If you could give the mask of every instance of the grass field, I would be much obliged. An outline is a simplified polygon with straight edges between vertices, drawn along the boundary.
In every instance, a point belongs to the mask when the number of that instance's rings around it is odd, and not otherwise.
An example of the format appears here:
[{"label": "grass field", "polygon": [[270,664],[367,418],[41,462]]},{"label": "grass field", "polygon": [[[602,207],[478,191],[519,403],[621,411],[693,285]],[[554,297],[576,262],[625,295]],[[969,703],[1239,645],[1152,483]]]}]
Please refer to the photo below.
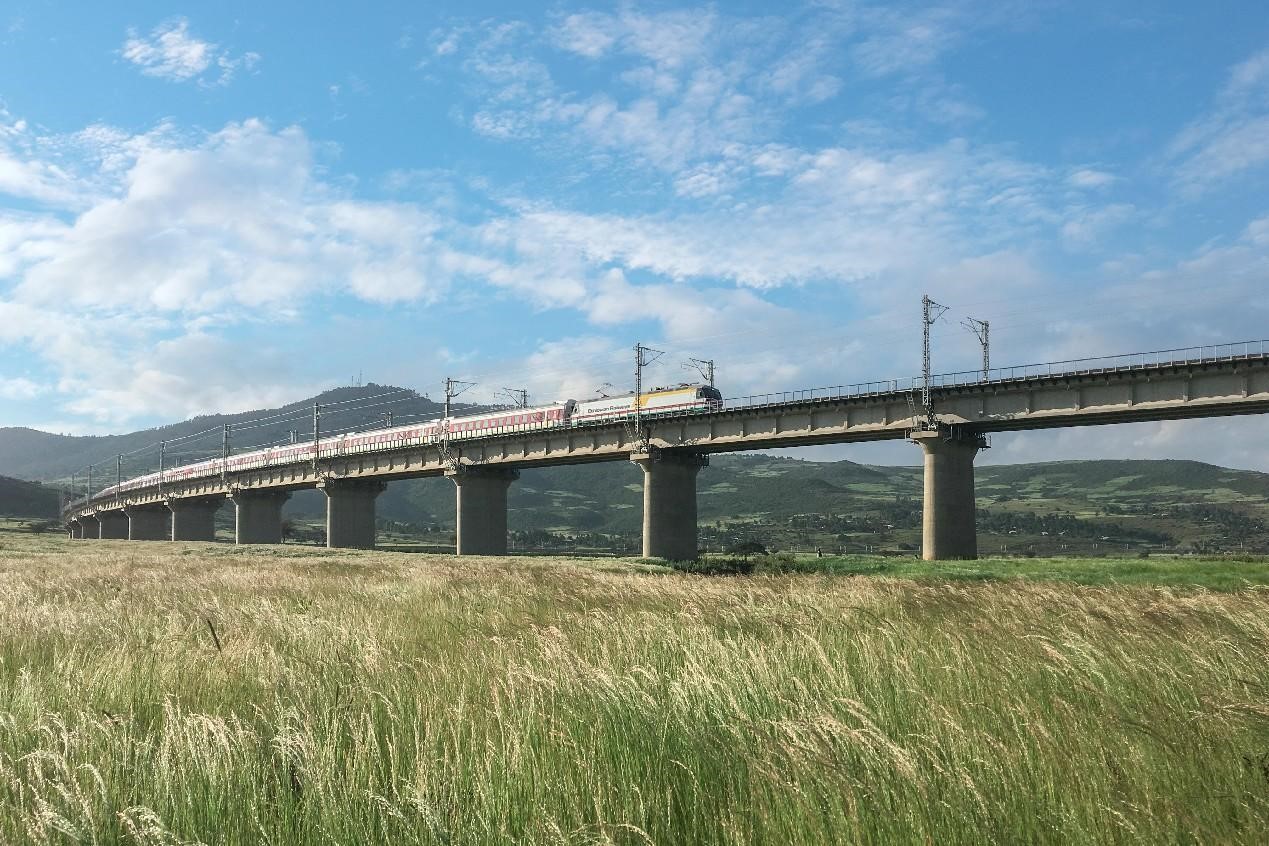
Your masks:
[{"label": "grass field", "polygon": [[[1090,558],[1069,557],[1051,558],[1014,558],[986,557],[972,561],[926,562],[914,557],[895,557],[856,555],[818,557],[777,555],[757,557],[749,560],[757,572],[881,576],[915,580],[952,581],[999,581],[1018,580],[1067,582],[1084,585],[1122,585],[1200,587],[1222,591],[1231,591],[1258,586],[1269,586],[1269,556],[1217,556],[1209,557],[1166,555]],[[709,569],[710,561],[736,562],[733,556],[716,556],[688,569]]]},{"label": "grass field", "polygon": [[1014,579],[871,576],[800,574],[712,577],[667,572],[628,561],[508,560],[205,545],[79,542],[9,533],[0,537],[0,843],[556,843],[689,844],[906,843],[1263,843],[1269,841],[1269,588],[1233,577],[1223,589],[1044,582],[1043,562]]}]

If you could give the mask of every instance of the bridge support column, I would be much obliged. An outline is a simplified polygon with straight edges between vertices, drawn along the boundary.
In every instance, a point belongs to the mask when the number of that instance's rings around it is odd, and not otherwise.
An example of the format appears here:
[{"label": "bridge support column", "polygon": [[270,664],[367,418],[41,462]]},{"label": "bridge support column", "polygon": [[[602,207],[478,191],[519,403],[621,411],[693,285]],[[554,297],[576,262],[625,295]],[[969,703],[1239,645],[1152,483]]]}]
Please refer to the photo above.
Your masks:
[{"label": "bridge support column", "polygon": [[158,541],[170,539],[170,523],[167,509],[161,506],[127,506],[124,510],[128,520],[128,539]]},{"label": "bridge support column", "polygon": [[77,520],[73,520],[68,522],[67,526],[69,539],[83,539],[83,524]]},{"label": "bridge support column", "polygon": [[100,523],[96,516],[85,515],[78,518],[82,528],[82,536],[86,539],[96,539],[100,538]]},{"label": "bridge support column", "polygon": [[326,545],[331,548],[355,548],[374,549],[376,538],[376,521],[375,500],[386,488],[386,483],[374,480],[326,480],[317,485],[327,496]]},{"label": "bridge support column", "polygon": [[165,502],[170,513],[171,540],[176,541],[215,541],[215,516],[226,499],[222,496],[211,498],[170,498]]},{"label": "bridge support column", "polygon": [[697,497],[697,476],[701,468],[708,465],[708,455],[694,453],[681,453],[659,450],[646,453],[633,453],[630,460],[644,471],[643,557],[677,561],[695,560],[698,556]]},{"label": "bridge support column", "polygon": [[122,510],[116,511],[106,511],[98,512],[97,517],[99,524],[99,531],[98,538],[103,539],[128,539],[129,529],[129,521],[126,513]]},{"label": "bridge support column", "polygon": [[230,498],[235,507],[235,544],[280,544],[282,540],[282,522],[281,513],[283,505],[290,497],[290,492],[267,489],[263,490],[237,489],[231,493]]},{"label": "bridge support column", "polygon": [[447,471],[446,476],[456,484],[456,555],[506,555],[508,550],[507,541],[507,495],[510,484],[520,476],[518,471],[509,469],[461,466],[456,470]]},{"label": "bridge support column", "polygon": [[976,518],[974,479],[974,459],[978,451],[986,447],[985,439],[980,435],[943,430],[915,431],[910,438],[922,447],[924,454],[923,540],[922,559],[929,560],[977,559]]}]

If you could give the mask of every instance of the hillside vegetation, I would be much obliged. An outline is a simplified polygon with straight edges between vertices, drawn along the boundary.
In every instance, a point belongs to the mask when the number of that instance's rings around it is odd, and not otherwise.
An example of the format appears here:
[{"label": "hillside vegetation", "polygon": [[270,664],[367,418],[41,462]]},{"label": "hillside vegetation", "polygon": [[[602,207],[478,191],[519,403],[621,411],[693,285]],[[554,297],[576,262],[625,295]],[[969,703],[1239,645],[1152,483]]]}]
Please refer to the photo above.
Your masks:
[{"label": "hillside vegetation", "polygon": [[815,576],[701,577],[614,561],[601,568],[570,560],[463,560],[414,555],[111,542],[88,544],[16,536],[0,542],[0,843],[191,843],[700,844],[1263,843],[1269,840],[1268,592],[1251,588],[1222,593],[1155,587],[1083,587],[1022,581],[1009,584]]},{"label": "hillside vegetation", "polygon": [[[977,475],[980,545],[984,553],[1089,554],[1157,552],[1163,550],[1269,552],[1269,475],[1184,461],[1091,461],[979,467]],[[772,548],[856,552],[881,549],[912,552],[919,548],[922,499],[922,472],[916,467],[869,467],[846,461],[827,463],[761,455],[716,455],[698,477],[698,505],[703,547],[722,551],[749,540]],[[628,551],[637,550],[642,516],[642,472],[625,461],[606,464],[528,469],[509,491],[509,526],[527,542],[547,543],[552,538],[574,538],[578,544]],[[454,526],[454,485],[442,478],[393,483],[378,501],[380,519],[403,524],[416,534],[431,527],[434,536],[445,537]],[[287,507],[293,517],[317,522],[325,506],[320,493],[298,493]]]},{"label": "hillside vegetation", "polygon": [[58,491],[32,482],[0,476],[0,516],[17,516],[56,519],[60,517],[60,495]]}]

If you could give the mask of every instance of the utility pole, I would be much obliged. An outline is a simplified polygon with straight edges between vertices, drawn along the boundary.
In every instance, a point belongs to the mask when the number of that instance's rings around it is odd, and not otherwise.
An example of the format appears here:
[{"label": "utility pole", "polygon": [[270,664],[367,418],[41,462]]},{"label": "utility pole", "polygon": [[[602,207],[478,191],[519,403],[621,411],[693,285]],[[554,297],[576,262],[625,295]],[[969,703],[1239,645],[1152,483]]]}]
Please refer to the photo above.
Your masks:
[{"label": "utility pole", "polygon": [[476,383],[457,380],[447,377],[444,383],[444,417],[441,424],[440,438],[437,445],[440,460],[452,469],[458,469],[458,460],[450,450],[450,419],[452,411],[452,400],[477,384]]},{"label": "utility pole", "polygon": [[924,295],[922,299],[923,311],[922,404],[925,412],[927,429],[937,429],[937,422],[932,405],[931,386],[931,327],[949,308],[933,301],[928,295]]},{"label": "utility pole", "polygon": [[221,471],[222,482],[227,481],[227,462],[230,452],[230,438],[231,426],[227,422],[223,427],[222,440],[222,460]]},{"label": "utility pole", "polygon": [[660,351],[645,346],[638,342],[634,345],[635,359],[635,381],[634,416],[635,436],[640,445],[640,451],[646,451],[646,443],[648,439],[645,436],[642,423],[643,392],[642,387],[642,372],[644,367],[648,366],[665,354]]},{"label": "utility pole", "polygon": [[976,336],[982,348],[982,378],[984,382],[989,379],[990,363],[989,340],[989,321],[982,321],[972,318],[968,318],[961,324]]},{"label": "utility pole", "polygon": [[162,494],[164,485],[164,472],[166,445],[166,440],[160,442],[159,448],[158,471],[158,485],[159,493]]},{"label": "utility pole", "polygon": [[696,369],[712,388],[715,386],[715,364],[714,360],[707,360],[692,358],[682,365],[686,369]]},{"label": "utility pole", "polygon": [[529,392],[525,389],[513,389],[504,387],[498,392],[497,396],[506,396],[512,406],[516,408],[529,408]]},{"label": "utility pole", "polygon": [[123,455],[119,454],[117,457],[116,476],[115,497],[116,502],[118,502],[121,494],[122,468]]},{"label": "utility pole", "polygon": [[320,453],[320,430],[319,426],[320,414],[320,406],[316,401],[313,405],[312,417],[313,433],[313,440],[314,448],[312,466],[315,476],[318,468],[318,461]]},{"label": "utility pole", "polygon": [[384,412],[384,418],[385,428],[391,428],[393,424],[393,413],[390,409],[389,411]]},{"label": "utility pole", "polygon": [[86,502],[91,499],[92,483],[92,475],[93,465],[89,463],[87,470],[86,493]]},{"label": "utility pole", "polygon": [[291,429],[289,432],[290,443],[294,445],[298,443],[299,430],[295,429]]},{"label": "utility pole", "polygon": [[444,409],[444,417],[447,419],[451,416],[452,400],[477,384],[473,382],[467,382],[450,378],[446,378],[444,385],[445,394]]}]

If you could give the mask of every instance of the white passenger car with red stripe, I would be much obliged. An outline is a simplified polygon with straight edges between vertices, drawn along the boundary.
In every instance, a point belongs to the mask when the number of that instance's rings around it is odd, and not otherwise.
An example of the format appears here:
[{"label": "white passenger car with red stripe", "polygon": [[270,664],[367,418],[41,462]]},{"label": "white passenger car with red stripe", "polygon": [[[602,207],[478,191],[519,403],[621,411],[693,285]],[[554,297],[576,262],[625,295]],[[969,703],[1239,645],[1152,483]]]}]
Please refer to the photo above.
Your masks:
[{"label": "white passenger car with red stripe", "polygon": [[[437,443],[442,440],[465,440],[506,434],[601,424],[605,422],[623,420],[635,415],[636,399],[632,393],[580,402],[573,400],[540,407],[504,409],[472,415],[444,418],[393,428],[319,436],[316,457],[323,459],[358,453]],[[310,442],[266,448],[175,467],[133,478],[95,493],[95,497],[105,497],[156,484],[311,461],[315,456],[315,445]],[[723,407],[722,396],[714,386],[684,383],[674,387],[657,388],[638,396],[638,405],[644,417],[674,414],[716,411]]]}]

